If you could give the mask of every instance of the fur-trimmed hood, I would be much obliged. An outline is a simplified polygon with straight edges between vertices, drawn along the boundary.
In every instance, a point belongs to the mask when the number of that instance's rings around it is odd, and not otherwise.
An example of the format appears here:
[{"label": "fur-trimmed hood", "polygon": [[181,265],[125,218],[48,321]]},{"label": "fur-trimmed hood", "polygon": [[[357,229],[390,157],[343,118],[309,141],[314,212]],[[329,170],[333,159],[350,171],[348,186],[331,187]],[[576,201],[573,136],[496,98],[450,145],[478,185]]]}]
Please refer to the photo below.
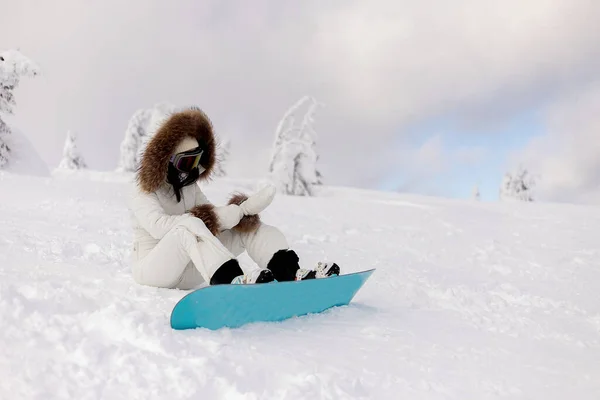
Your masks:
[{"label": "fur-trimmed hood", "polygon": [[155,134],[148,143],[142,155],[136,178],[141,190],[148,193],[154,192],[162,186],[167,180],[168,163],[171,156],[180,142],[186,137],[193,137],[205,149],[201,159],[200,163],[206,170],[199,176],[199,180],[207,180],[213,171],[216,161],[216,143],[212,123],[206,114],[200,109],[196,107],[191,108],[171,114],[161,125]]}]

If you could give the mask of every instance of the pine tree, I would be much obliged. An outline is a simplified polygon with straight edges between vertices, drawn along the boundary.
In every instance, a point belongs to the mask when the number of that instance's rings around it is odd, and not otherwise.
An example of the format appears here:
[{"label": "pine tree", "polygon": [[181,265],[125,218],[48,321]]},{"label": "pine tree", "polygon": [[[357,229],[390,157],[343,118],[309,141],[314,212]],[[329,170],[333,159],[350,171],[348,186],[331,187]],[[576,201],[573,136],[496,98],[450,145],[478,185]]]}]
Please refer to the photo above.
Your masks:
[{"label": "pine tree", "polygon": [[139,150],[141,146],[143,137],[146,135],[146,126],[149,120],[150,111],[145,109],[141,109],[136,111],[130,119],[126,130],[124,138],[120,146],[120,158],[118,168],[119,171],[128,172],[132,172],[136,170],[140,160],[140,154]]},{"label": "pine tree", "polygon": [[[318,158],[316,141],[317,137],[314,127],[314,117],[316,110],[320,104],[313,97],[305,96],[287,110],[277,127],[272,157],[269,170],[270,177],[280,192],[291,195],[310,196],[315,196],[315,186],[322,184],[322,176],[317,167]],[[299,126],[295,124],[294,113],[307,102],[309,103],[308,109]]]},{"label": "pine tree", "polygon": [[272,156],[269,168],[269,172],[272,173],[276,170],[276,164],[281,159],[280,155],[283,150],[283,144],[286,137],[290,136],[293,129],[295,120],[293,115],[309,98],[308,96],[304,96],[288,109],[278,124],[276,130]]},{"label": "pine tree", "polygon": [[307,172],[311,185],[322,185],[322,175],[317,166],[317,164],[319,157],[317,153],[317,134],[314,128],[315,119],[314,117],[318,107],[323,105],[313,99],[302,121],[302,124],[300,129],[301,139],[310,144],[310,150],[304,154],[307,158],[310,168]]},{"label": "pine tree", "polygon": [[13,108],[16,105],[13,92],[18,86],[22,77],[34,77],[40,74],[39,67],[17,50],[11,50],[0,53],[0,168],[4,167],[10,160],[11,153],[11,149],[7,142],[8,137],[11,133],[10,127],[6,124],[2,118],[2,114],[10,115],[14,113]]},{"label": "pine tree", "polygon": [[217,157],[218,161],[215,166],[213,175],[216,177],[222,177],[227,176],[227,171],[226,166],[230,155],[231,143],[229,139],[225,139],[219,147]]},{"label": "pine tree", "polygon": [[77,170],[82,169],[86,169],[87,166],[83,158],[80,153],[76,143],[77,137],[72,131],[69,131],[67,136],[63,150],[63,156],[58,166],[58,169]]},{"label": "pine tree", "polygon": [[124,172],[132,172],[136,171],[146,144],[155,133],[163,120],[171,113],[175,111],[175,107],[167,103],[159,103],[148,109],[139,109],[133,114],[128,123],[123,140],[120,145],[120,156],[117,171]]},{"label": "pine tree", "polygon": [[533,190],[535,186],[535,180],[528,171],[528,170],[520,166],[515,173],[506,173],[501,184],[499,196],[501,200],[508,201],[514,200],[530,202],[534,202]]},{"label": "pine tree", "polygon": [[4,122],[0,115],[0,169],[5,166],[8,162],[10,158],[11,149],[7,143],[8,137],[11,133],[10,127]]},{"label": "pine tree", "polygon": [[473,199],[477,201],[480,201],[480,197],[481,199],[479,188],[476,184],[473,190]]}]

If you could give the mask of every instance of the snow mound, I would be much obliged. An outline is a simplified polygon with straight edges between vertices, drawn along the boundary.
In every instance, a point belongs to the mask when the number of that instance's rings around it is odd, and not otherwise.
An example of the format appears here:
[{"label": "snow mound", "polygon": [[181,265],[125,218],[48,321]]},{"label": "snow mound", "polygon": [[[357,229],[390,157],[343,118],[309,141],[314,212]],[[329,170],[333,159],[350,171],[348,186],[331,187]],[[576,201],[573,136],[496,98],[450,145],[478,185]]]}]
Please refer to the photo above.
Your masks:
[{"label": "snow mound", "polygon": [[[349,306],[277,323],[257,323],[237,329],[173,331],[169,325],[170,311],[188,291],[160,289],[134,284],[130,274],[131,231],[126,203],[130,184],[115,175],[86,172],[47,178],[0,175],[0,322],[0,399],[250,399],[597,399],[600,392],[600,276],[599,261],[600,208],[594,207],[529,203],[492,204],[328,187],[326,198],[277,196],[261,218],[283,230],[305,266],[314,266],[318,260],[335,260],[346,273],[373,268],[377,269]],[[223,179],[203,187],[208,198],[221,205],[233,188],[251,188],[252,182]],[[243,268],[254,267],[245,255],[241,260]]]},{"label": "snow mound", "polygon": [[42,159],[29,140],[23,132],[11,126],[11,134],[4,137],[7,144],[11,149],[11,153],[10,158],[3,170],[4,171],[16,174],[38,176],[50,176],[50,170],[47,165]]}]

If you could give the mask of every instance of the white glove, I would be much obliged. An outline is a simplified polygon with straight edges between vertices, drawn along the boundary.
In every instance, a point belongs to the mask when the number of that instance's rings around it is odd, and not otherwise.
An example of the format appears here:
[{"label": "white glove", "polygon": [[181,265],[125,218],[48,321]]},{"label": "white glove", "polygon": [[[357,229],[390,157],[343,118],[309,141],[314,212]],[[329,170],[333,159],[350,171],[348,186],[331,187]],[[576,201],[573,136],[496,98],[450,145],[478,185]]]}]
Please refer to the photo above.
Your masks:
[{"label": "white glove", "polygon": [[225,206],[215,207],[214,210],[219,220],[219,224],[221,228],[227,230],[232,228],[237,225],[240,221],[244,214],[241,207],[237,205],[233,204]]},{"label": "white glove", "polygon": [[259,191],[251,196],[246,200],[240,204],[240,208],[241,208],[244,215],[256,215],[268,207],[271,203],[274,197],[276,192],[276,188],[272,185],[264,188]]}]

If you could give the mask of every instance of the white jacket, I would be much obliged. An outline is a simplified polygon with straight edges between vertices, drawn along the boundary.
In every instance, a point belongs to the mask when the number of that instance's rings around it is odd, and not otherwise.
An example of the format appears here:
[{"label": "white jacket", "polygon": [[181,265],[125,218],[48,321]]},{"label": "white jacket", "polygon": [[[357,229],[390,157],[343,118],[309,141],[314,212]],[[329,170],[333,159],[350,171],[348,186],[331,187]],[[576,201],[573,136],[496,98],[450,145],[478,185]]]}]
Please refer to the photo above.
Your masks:
[{"label": "white jacket", "polygon": [[153,193],[144,193],[135,185],[130,200],[130,210],[134,235],[133,242],[134,261],[142,258],[156,246],[162,237],[177,225],[187,221],[186,226],[199,236],[205,235],[208,231],[201,220],[188,213],[195,206],[205,204],[211,204],[197,184],[192,184],[181,189],[181,201],[177,202],[172,187],[164,185]]}]

